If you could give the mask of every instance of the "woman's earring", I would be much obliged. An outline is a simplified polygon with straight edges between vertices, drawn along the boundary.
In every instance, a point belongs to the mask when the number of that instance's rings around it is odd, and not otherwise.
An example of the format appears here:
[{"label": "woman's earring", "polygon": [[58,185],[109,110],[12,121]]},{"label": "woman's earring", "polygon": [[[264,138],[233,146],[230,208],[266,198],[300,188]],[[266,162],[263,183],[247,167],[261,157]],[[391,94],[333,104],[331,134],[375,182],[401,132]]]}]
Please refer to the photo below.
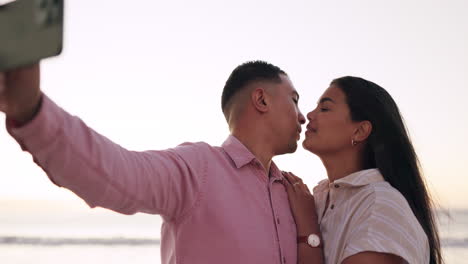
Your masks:
[{"label": "woman's earring", "polygon": [[352,140],[352,146],[355,146],[359,143],[353,139]]}]

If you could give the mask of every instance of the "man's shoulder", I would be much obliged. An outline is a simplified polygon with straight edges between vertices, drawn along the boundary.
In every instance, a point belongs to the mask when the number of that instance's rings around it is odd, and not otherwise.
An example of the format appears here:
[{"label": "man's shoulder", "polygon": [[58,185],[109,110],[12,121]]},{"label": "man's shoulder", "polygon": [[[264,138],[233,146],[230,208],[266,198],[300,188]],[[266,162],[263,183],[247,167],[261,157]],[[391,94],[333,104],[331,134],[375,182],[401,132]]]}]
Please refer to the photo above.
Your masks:
[{"label": "man's shoulder", "polygon": [[200,157],[220,154],[222,148],[218,146],[214,146],[209,144],[205,142],[184,142],[173,149],[174,151],[180,155],[194,155]]},{"label": "man's shoulder", "polygon": [[185,142],[180,144],[175,148],[188,149],[217,149],[221,147],[217,146],[214,146],[208,143],[203,141],[198,141],[200,142]]}]

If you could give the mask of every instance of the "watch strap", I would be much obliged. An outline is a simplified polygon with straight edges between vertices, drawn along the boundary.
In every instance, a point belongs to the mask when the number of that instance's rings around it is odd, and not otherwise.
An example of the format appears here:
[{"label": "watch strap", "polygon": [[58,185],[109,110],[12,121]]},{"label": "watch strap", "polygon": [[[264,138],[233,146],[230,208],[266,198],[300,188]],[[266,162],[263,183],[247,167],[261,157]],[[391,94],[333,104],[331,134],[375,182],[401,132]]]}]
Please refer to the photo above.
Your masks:
[{"label": "watch strap", "polygon": [[310,236],[298,236],[297,239],[297,243],[304,243],[313,248],[321,248],[323,247],[322,240],[320,237],[321,236],[316,235],[319,237],[319,244],[318,246],[314,246],[310,245],[308,241],[309,237]]}]

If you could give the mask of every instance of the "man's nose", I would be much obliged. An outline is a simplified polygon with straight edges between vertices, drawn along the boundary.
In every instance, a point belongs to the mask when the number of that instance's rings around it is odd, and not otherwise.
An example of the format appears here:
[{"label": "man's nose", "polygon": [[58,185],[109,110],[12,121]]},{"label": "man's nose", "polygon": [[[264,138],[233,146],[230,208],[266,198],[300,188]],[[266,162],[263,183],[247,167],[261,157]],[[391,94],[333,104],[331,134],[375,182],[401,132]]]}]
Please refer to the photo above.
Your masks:
[{"label": "man's nose", "polygon": [[301,125],[305,124],[306,120],[304,116],[300,111],[299,114],[298,118]]}]

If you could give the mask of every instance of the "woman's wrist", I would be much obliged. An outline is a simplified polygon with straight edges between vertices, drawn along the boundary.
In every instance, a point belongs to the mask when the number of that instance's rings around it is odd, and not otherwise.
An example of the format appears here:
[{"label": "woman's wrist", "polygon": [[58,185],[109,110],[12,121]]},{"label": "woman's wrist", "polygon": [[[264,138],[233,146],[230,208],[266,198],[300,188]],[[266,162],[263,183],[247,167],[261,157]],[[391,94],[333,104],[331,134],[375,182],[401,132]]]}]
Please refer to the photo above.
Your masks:
[{"label": "woman's wrist", "polygon": [[307,236],[311,234],[318,234],[320,233],[320,229],[318,227],[316,228],[307,228],[299,230],[297,230],[297,235],[300,236]]},{"label": "woman's wrist", "polygon": [[318,219],[316,218],[312,219],[310,219],[306,221],[300,221],[296,222],[297,230],[297,234],[300,236],[306,236],[312,234],[312,233],[317,234],[320,232],[320,228],[318,223]]}]

